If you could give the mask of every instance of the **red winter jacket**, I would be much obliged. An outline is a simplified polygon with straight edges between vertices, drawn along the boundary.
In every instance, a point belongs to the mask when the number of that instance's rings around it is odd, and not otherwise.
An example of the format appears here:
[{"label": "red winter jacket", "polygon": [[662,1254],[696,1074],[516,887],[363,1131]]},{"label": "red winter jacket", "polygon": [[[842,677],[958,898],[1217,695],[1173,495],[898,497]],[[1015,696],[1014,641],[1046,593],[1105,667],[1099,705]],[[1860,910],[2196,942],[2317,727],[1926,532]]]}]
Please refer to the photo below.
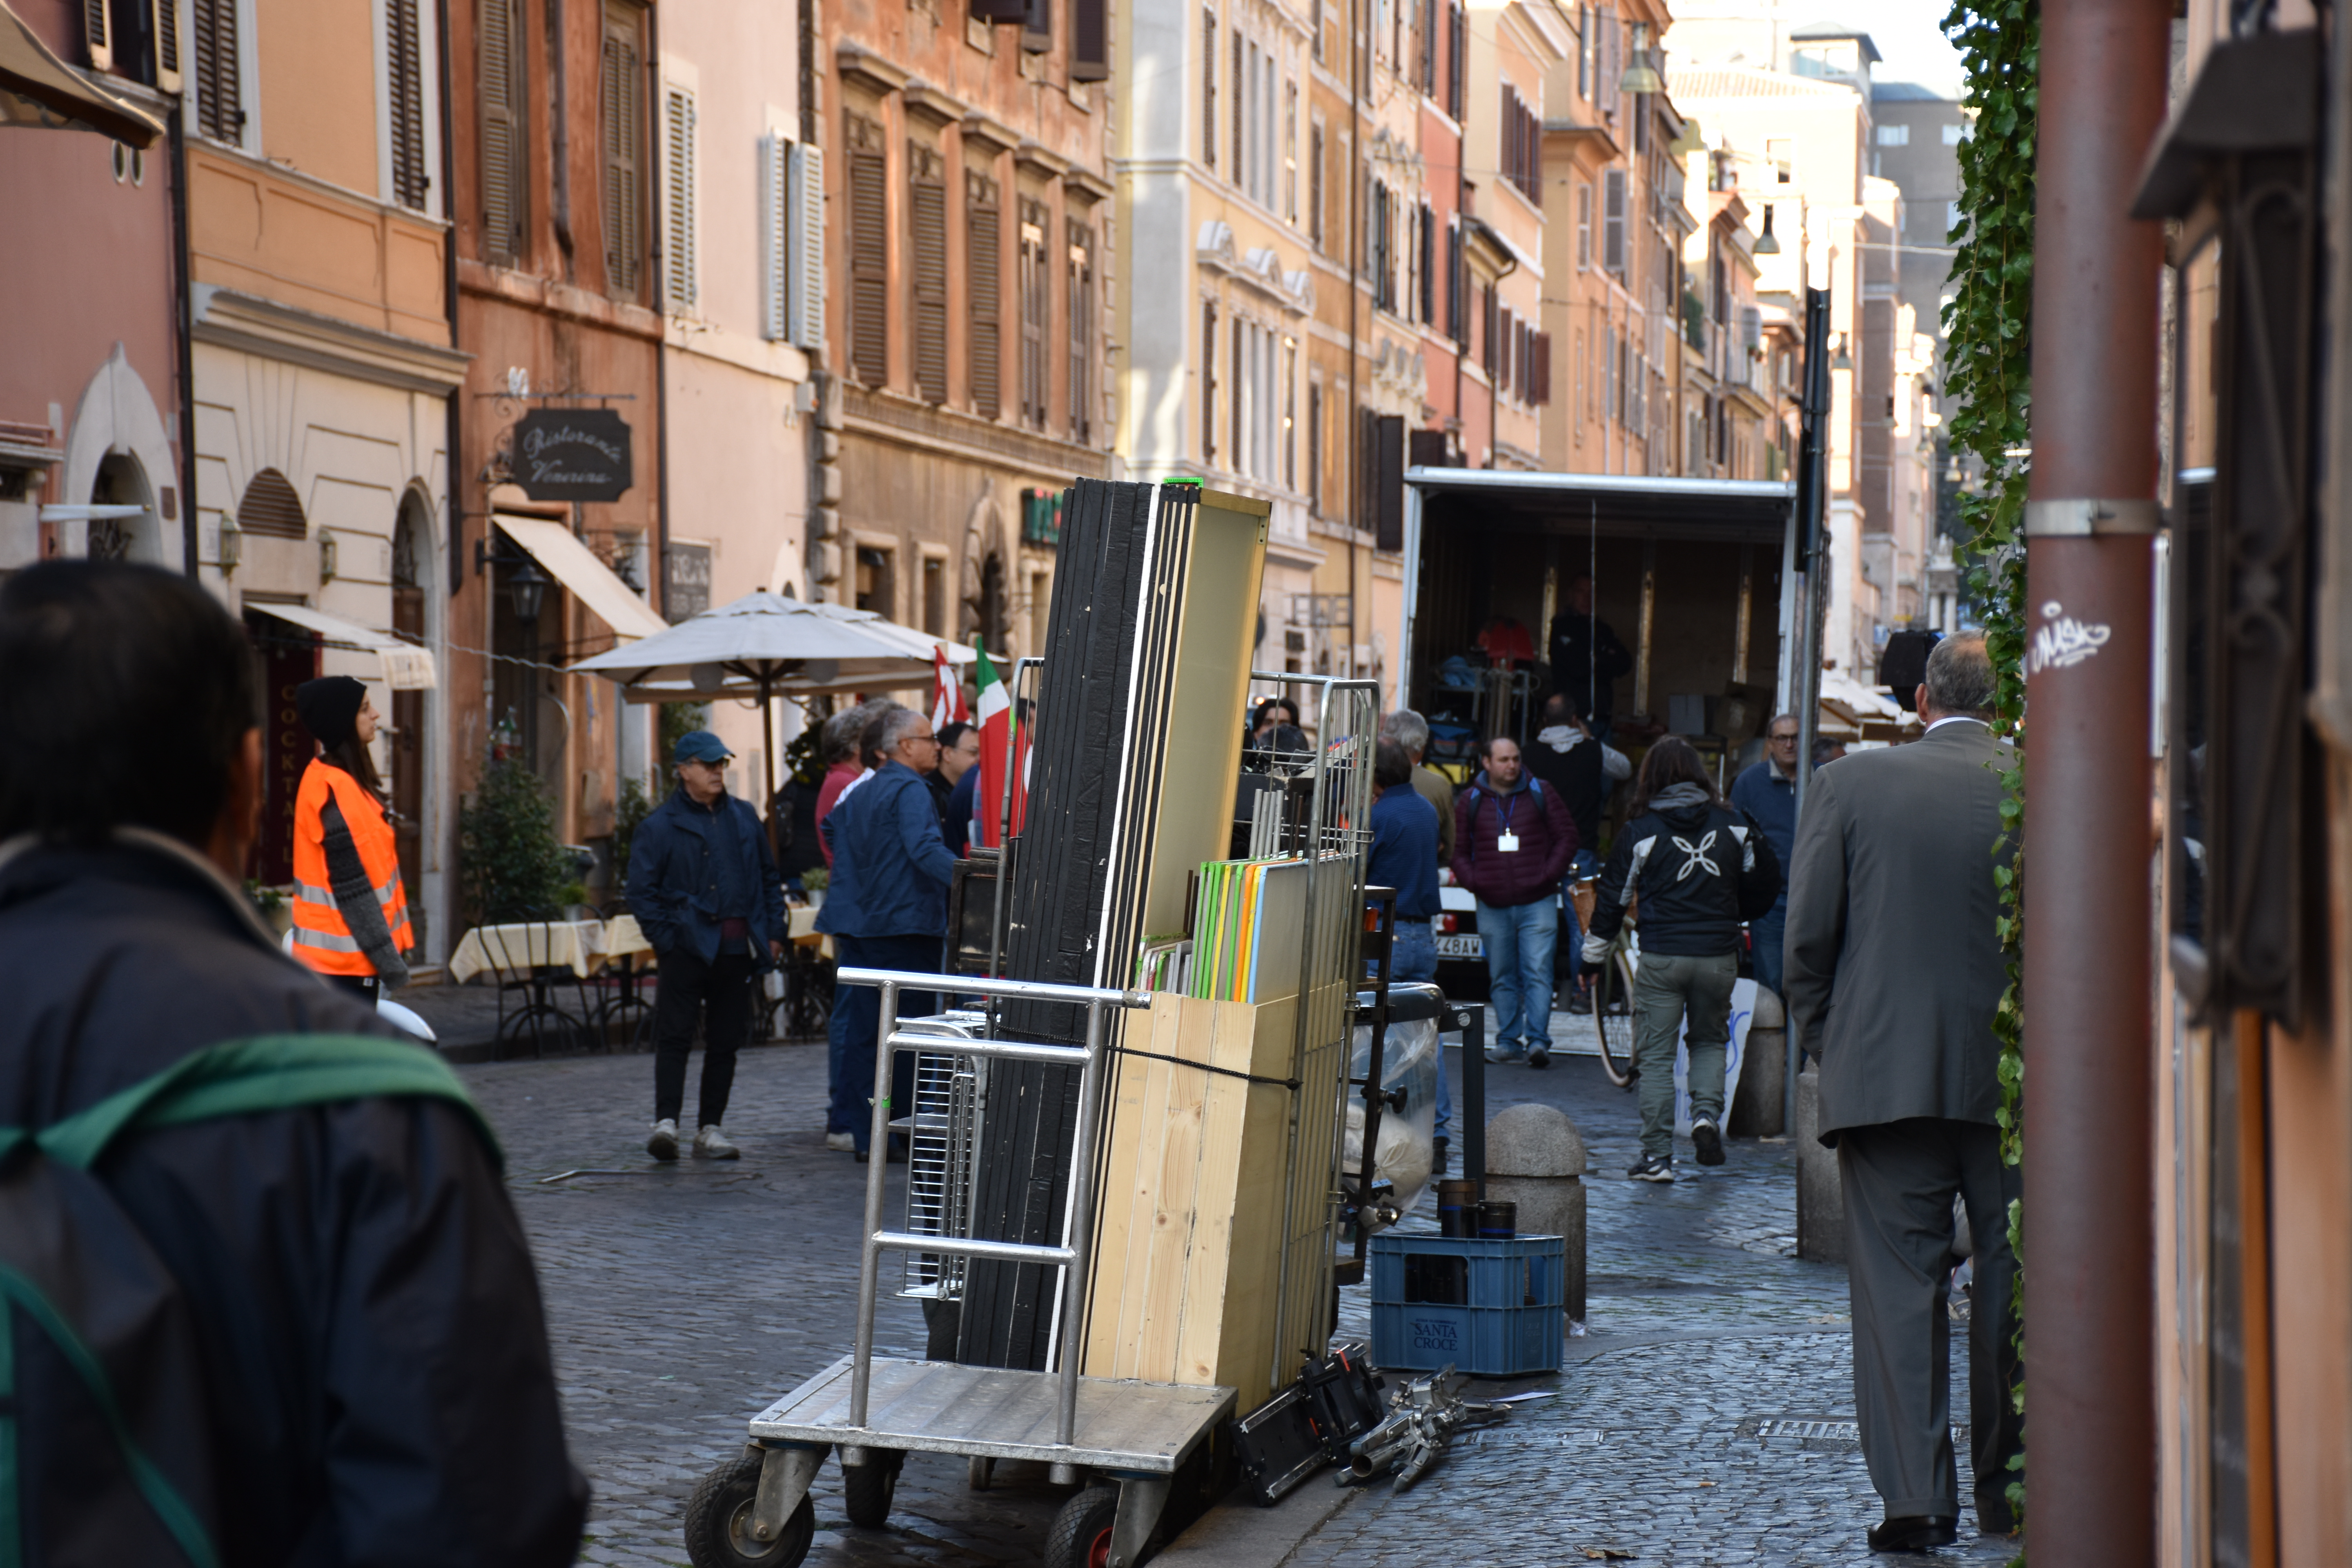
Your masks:
[{"label": "red winter jacket", "polygon": [[[1473,784],[1457,795],[1455,847],[1450,868],[1457,882],[1485,903],[1503,907],[1529,904],[1559,893],[1562,879],[1578,848],[1578,835],[1569,807],[1559,791],[1523,773],[1518,789],[1499,795],[1483,771]],[[1518,839],[1518,849],[1506,854],[1496,847],[1507,822]]]}]

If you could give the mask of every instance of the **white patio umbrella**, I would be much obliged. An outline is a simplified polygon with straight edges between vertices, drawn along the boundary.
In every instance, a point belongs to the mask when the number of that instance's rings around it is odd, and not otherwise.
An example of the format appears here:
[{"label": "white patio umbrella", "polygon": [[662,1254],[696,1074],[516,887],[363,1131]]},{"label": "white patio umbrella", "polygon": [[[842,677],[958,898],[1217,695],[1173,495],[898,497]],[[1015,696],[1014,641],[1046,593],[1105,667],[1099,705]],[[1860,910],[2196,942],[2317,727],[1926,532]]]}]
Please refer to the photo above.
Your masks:
[{"label": "white patio umbrella", "polygon": [[621,685],[625,700],[642,702],[689,701],[732,698],[760,700],[762,713],[766,799],[773,799],[772,699],[777,696],[927,687],[934,678],[933,646],[942,647],[953,666],[971,663],[974,650],[890,622],[871,611],[785,598],[760,590],[659,632],[572,664],[572,670],[600,675]]}]

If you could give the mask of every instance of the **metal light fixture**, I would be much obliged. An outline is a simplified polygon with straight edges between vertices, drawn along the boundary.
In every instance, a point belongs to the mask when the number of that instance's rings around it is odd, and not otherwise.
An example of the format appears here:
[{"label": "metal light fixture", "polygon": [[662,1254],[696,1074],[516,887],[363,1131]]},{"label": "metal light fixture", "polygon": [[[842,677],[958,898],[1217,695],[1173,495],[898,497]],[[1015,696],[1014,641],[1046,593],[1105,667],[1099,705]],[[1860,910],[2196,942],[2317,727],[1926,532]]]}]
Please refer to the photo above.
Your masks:
[{"label": "metal light fixture", "polygon": [[232,512],[225,510],[221,515],[216,549],[216,563],[224,575],[232,574],[240,563],[243,531]]},{"label": "metal light fixture", "polygon": [[1846,335],[1841,334],[1838,338],[1830,366],[1832,371],[1851,372],[1853,368],[1853,359],[1848,352]]},{"label": "metal light fixture", "polygon": [[1652,94],[1663,91],[1663,84],[1650,58],[1649,27],[1647,24],[1634,24],[1629,62],[1621,72],[1620,91],[1637,94]]},{"label": "metal light fixture", "polygon": [[1774,206],[1768,205],[1763,207],[1763,220],[1761,232],[1752,247],[1752,253],[1759,256],[1776,255],[1780,254],[1782,248],[1774,233]]},{"label": "metal light fixture", "polygon": [[549,581],[530,560],[526,560],[510,573],[508,584],[513,608],[518,620],[528,626],[535,625],[539,618]]},{"label": "metal light fixture", "polygon": [[333,580],[338,574],[339,550],[336,539],[331,531],[321,529],[318,537],[320,559],[320,576],[322,584]]}]

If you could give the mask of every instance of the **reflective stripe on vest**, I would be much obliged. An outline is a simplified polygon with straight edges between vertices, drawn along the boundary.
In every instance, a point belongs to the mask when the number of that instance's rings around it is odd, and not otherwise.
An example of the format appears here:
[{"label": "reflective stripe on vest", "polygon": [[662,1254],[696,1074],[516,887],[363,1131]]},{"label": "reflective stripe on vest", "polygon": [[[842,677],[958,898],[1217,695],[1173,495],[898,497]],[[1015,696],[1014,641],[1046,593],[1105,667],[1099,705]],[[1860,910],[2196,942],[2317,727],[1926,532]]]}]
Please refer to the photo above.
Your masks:
[{"label": "reflective stripe on vest", "polygon": [[333,895],[324,844],[324,809],[330,798],[339,806],[396,949],[404,952],[415,946],[399,869],[395,837],[379,802],[343,769],[315,758],[302,777],[296,802],[293,851],[295,896],[291,908],[293,946],[301,961],[321,973],[365,976],[375,971],[354,938]]}]

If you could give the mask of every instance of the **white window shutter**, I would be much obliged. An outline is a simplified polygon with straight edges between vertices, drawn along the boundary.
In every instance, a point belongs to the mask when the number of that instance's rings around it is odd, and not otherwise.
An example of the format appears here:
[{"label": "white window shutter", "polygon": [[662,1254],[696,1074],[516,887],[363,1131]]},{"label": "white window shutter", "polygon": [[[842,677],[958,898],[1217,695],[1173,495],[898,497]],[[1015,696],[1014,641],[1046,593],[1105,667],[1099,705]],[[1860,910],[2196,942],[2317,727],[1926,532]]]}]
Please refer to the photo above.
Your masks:
[{"label": "white window shutter", "polygon": [[665,119],[668,145],[666,200],[666,287],[667,309],[674,312],[691,311],[698,304],[696,251],[696,101],[691,92],[672,86],[667,91]]},{"label": "white window shutter", "polygon": [[790,201],[793,226],[790,305],[790,336],[793,342],[804,349],[822,352],[825,345],[824,310],[825,289],[824,184],[822,149],[803,142],[791,147]]},{"label": "white window shutter", "polygon": [[788,341],[791,334],[791,144],[781,136],[769,135],[760,142],[761,331],[763,338],[774,342]]},{"label": "white window shutter", "polygon": [[157,89],[168,94],[179,93],[183,87],[182,40],[180,0],[151,0],[151,26],[153,44]]}]

